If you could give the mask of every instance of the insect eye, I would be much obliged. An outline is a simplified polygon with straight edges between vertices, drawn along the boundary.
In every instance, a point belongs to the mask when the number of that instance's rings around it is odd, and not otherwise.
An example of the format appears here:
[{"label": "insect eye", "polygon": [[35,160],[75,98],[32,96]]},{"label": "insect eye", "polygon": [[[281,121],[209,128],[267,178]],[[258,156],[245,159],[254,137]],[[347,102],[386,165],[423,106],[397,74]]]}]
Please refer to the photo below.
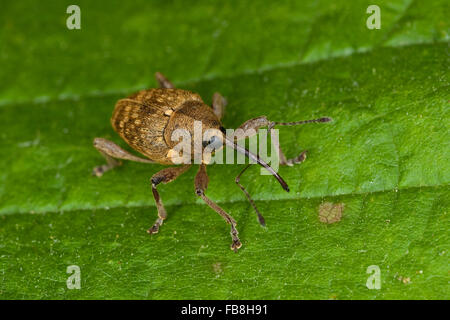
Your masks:
[{"label": "insect eye", "polygon": [[212,136],[209,141],[203,141],[202,144],[204,148],[209,145],[209,146],[214,147],[217,145],[219,145],[221,142],[220,138],[216,136]]}]

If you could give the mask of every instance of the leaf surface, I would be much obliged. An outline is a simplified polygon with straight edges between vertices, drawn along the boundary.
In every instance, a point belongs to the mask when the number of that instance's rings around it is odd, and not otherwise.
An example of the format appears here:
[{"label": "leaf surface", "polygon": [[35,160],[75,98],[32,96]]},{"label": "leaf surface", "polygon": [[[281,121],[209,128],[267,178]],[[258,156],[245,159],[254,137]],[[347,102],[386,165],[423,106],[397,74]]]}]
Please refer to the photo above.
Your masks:
[{"label": "leaf surface", "polygon": [[[8,3],[0,15],[0,128],[0,298],[62,299],[81,298],[135,299],[448,299],[449,203],[449,45],[446,1],[381,1],[382,26],[379,31],[366,29],[368,1],[273,4],[264,1],[186,4],[180,1],[124,2],[80,1],[82,30],[69,31],[65,25],[67,3],[25,1]],[[109,119],[116,101],[137,90],[157,86],[152,76],[156,70],[164,73],[179,87],[198,92],[208,104],[215,90],[221,92],[229,101],[223,121],[226,128],[235,128],[248,119],[265,114],[272,121],[291,121],[330,116],[332,123],[280,128],[280,142],[288,158],[308,149],[308,159],[300,165],[280,168],[279,174],[287,181],[292,192],[286,193],[272,177],[260,175],[259,168],[250,168],[242,180],[266,219],[267,228],[260,228],[253,210],[233,180],[243,165],[215,165],[208,167],[210,182],[207,193],[236,219],[243,246],[237,255],[230,250],[229,226],[194,195],[195,168],[159,189],[169,215],[159,234],[150,237],[146,232],[157,217],[148,179],[163,166],[128,162],[99,179],[90,175],[91,169],[105,161],[92,146],[93,137],[108,138],[129,149],[110,126]],[[319,207],[324,202],[343,203],[342,220],[331,225],[319,221]],[[81,267],[81,290],[69,290],[66,286],[68,265]],[[373,264],[381,269],[381,290],[368,290],[366,269]]]}]

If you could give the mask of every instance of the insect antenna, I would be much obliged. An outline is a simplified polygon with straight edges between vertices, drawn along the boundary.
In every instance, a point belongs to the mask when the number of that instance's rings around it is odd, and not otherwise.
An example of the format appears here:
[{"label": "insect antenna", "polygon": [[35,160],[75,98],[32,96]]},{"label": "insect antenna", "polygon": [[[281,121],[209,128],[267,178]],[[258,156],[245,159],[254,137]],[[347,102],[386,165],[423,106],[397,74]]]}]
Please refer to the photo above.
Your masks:
[{"label": "insect antenna", "polygon": [[328,117],[324,117],[316,119],[291,122],[272,122],[270,126],[270,127],[274,127],[276,125],[287,126],[304,124],[311,123],[315,123],[328,122],[332,121],[332,119]]}]

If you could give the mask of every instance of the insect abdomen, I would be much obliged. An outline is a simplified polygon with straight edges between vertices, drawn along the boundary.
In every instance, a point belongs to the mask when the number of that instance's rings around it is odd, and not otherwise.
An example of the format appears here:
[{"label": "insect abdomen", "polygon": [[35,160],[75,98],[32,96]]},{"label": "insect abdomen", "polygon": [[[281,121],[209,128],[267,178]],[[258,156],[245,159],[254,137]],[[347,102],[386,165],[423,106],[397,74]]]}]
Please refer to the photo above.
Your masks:
[{"label": "insect abdomen", "polygon": [[128,99],[121,99],[116,105],[111,121],[113,128],[131,147],[154,161],[165,163],[164,160],[167,153],[168,149],[163,137],[164,128],[167,123],[168,119],[160,115],[157,109],[151,106],[143,105],[139,102]]},{"label": "insect abdomen", "polygon": [[134,149],[143,154],[152,160],[164,164],[169,164],[172,162],[166,156],[169,149],[164,138],[164,130],[169,120],[171,114],[175,111],[187,100],[197,100],[202,101],[199,95],[190,92],[185,90],[175,89],[160,89],[141,90],[125,99],[119,100],[116,105],[111,119],[111,123],[115,131]]}]

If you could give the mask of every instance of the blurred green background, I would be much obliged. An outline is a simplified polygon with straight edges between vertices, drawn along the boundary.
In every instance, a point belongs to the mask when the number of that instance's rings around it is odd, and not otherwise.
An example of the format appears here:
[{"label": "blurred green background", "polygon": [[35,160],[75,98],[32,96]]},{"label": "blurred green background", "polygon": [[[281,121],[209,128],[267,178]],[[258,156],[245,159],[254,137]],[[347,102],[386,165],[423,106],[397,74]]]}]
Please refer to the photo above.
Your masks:
[{"label": "blurred green background", "polygon": [[[0,299],[405,299],[448,299],[449,201],[449,1],[443,1],[225,1],[27,1],[1,3],[0,26]],[[226,128],[235,128],[249,118],[264,115],[275,121],[291,121],[330,116],[335,122],[280,129],[280,140],[288,158],[308,149],[308,160],[298,166],[279,169],[292,191],[286,194],[272,177],[263,176],[253,167],[242,179],[266,219],[267,228],[260,227],[249,203],[233,181],[242,166],[215,165],[208,168],[210,183],[207,193],[236,219],[243,246],[237,255],[230,250],[229,226],[194,195],[194,168],[174,182],[159,188],[169,216],[159,233],[151,237],[144,231],[155,221],[156,213],[148,179],[163,166],[127,163],[99,179],[90,175],[92,168],[104,161],[91,144],[94,137],[108,138],[127,148],[110,126],[109,119],[116,101],[136,91],[156,86],[153,74],[160,70],[179,87],[198,92],[209,105],[214,91],[220,91],[229,101],[223,121]],[[319,221],[318,208],[322,202],[345,203],[342,221],[328,225]],[[70,30],[66,27],[67,7],[76,3],[81,9],[81,30]],[[366,8],[373,3],[381,8],[381,30],[368,30]],[[81,270],[81,290],[69,290],[66,285],[68,265],[78,265]],[[381,290],[367,289],[368,266],[378,265],[381,272]]]}]

